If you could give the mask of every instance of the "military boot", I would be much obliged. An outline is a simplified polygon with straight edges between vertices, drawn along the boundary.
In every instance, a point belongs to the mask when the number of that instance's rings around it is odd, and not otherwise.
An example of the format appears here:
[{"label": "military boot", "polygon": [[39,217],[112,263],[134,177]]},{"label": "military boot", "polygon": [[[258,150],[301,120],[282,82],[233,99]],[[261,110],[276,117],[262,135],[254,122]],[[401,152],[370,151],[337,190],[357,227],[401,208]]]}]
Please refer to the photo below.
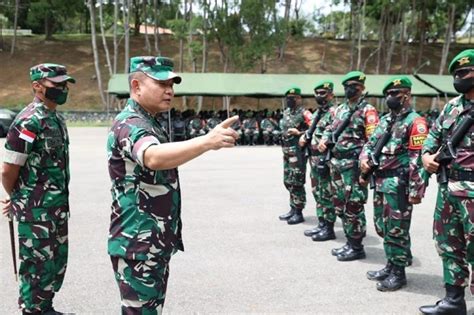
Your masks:
[{"label": "military boot", "polygon": [[331,250],[331,254],[334,256],[336,256],[348,250],[349,250],[350,246],[349,242],[348,241],[345,245],[339,248],[335,248]]},{"label": "military boot", "polygon": [[336,256],[338,261],[350,261],[367,258],[362,244],[362,238],[360,239],[354,239],[350,238],[348,239],[349,243],[349,249],[341,253]]},{"label": "military boot", "polygon": [[310,237],[315,234],[316,234],[324,227],[326,223],[324,219],[322,218],[318,218],[319,220],[318,225],[311,229],[306,230],[304,231],[304,235]]},{"label": "military boot", "polygon": [[422,314],[429,315],[467,315],[466,303],[464,297],[464,287],[458,286],[454,286],[446,283],[446,297],[441,300],[437,301],[435,305],[428,305],[420,307],[419,309]]},{"label": "military boot", "polygon": [[283,221],[285,221],[291,218],[295,213],[295,209],[293,208],[291,208],[289,212],[286,213],[279,216],[279,219]]},{"label": "military boot", "polygon": [[386,265],[383,269],[376,271],[368,271],[366,274],[367,278],[370,280],[377,281],[381,281],[386,279],[390,274],[393,264],[389,261],[388,260]]},{"label": "military boot", "polygon": [[287,220],[287,223],[290,225],[298,224],[303,222],[305,221],[303,216],[302,213],[302,209],[295,209],[295,212],[293,216]]},{"label": "military boot", "polygon": [[393,265],[389,276],[382,281],[376,284],[377,290],[385,292],[386,291],[395,291],[407,285],[407,283],[405,271],[405,267],[401,266]]},{"label": "military boot", "polygon": [[334,230],[334,222],[327,222],[324,228],[319,231],[318,233],[313,235],[312,238],[313,241],[323,241],[332,240],[336,238]]}]

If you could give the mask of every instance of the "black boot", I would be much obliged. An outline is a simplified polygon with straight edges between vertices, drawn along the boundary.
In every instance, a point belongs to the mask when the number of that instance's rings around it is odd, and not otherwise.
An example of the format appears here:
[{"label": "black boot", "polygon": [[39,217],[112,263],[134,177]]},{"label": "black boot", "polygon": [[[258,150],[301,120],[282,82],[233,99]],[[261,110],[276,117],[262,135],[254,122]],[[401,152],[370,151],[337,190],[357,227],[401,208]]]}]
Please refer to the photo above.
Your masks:
[{"label": "black boot", "polygon": [[390,274],[393,265],[389,260],[386,265],[383,269],[376,271],[368,271],[366,274],[367,278],[370,280],[377,281],[381,281],[386,279]]},{"label": "black boot", "polygon": [[322,229],[316,234],[312,236],[312,240],[315,241],[323,241],[332,240],[336,238],[334,230],[334,222],[327,222],[325,227]]},{"label": "black boot", "polygon": [[405,272],[405,268],[406,267],[393,265],[390,274],[387,278],[380,282],[376,283],[377,290],[385,292],[386,291],[395,291],[405,286],[406,286],[407,282]]},{"label": "black boot", "polygon": [[279,219],[283,221],[290,219],[295,213],[295,209],[291,208],[292,209],[288,212],[284,214],[279,216]]},{"label": "black boot", "polygon": [[434,305],[428,305],[420,307],[419,309],[422,314],[431,315],[467,315],[466,303],[464,297],[464,287],[458,286],[454,286],[446,283],[446,297],[439,301]]},{"label": "black boot", "polygon": [[326,221],[322,218],[319,218],[319,222],[317,226],[311,229],[306,230],[304,231],[304,235],[310,237],[315,234],[316,234],[326,225]]},{"label": "black boot", "polygon": [[349,242],[348,241],[345,245],[339,248],[335,248],[331,250],[331,254],[334,256],[336,256],[348,250],[349,250],[350,246]]},{"label": "black boot", "polygon": [[367,258],[362,244],[362,238],[360,239],[350,239],[352,238],[348,239],[349,243],[349,249],[337,255],[337,260],[340,261],[350,261]]},{"label": "black boot", "polygon": [[302,213],[302,209],[295,209],[295,212],[293,216],[287,220],[287,223],[290,225],[298,224],[303,222],[305,221],[303,216]]}]

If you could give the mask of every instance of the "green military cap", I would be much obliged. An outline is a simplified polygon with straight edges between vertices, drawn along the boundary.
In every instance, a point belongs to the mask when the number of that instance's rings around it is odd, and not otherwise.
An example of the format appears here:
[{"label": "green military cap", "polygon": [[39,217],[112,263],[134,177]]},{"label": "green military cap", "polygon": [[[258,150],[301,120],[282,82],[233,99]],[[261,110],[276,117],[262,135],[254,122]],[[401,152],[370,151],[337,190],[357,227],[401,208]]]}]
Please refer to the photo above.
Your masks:
[{"label": "green military cap", "polygon": [[156,80],[161,81],[172,79],[175,83],[179,84],[182,80],[180,76],[173,72],[174,65],[172,60],[165,57],[143,56],[133,57],[130,60],[130,66],[129,73],[139,72],[139,71],[144,73],[150,77]]},{"label": "green military cap", "polygon": [[301,89],[298,87],[294,86],[290,88],[285,92],[285,96],[289,94],[301,95]]},{"label": "green military cap", "polygon": [[75,84],[76,80],[72,77],[67,74],[67,70],[65,66],[58,64],[48,63],[39,64],[34,66],[30,68],[30,80],[35,81],[40,80],[44,78],[55,83],[59,83],[67,81]]},{"label": "green military cap", "polygon": [[321,89],[328,89],[333,90],[334,88],[334,83],[331,81],[327,80],[323,80],[321,81],[320,81],[315,85],[314,90]]},{"label": "green military cap", "polygon": [[359,71],[351,71],[345,75],[342,81],[343,86],[346,82],[351,81],[357,81],[364,85],[366,77],[366,76],[363,72]]},{"label": "green military cap", "polygon": [[406,88],[411,89],[412,85],[411,81],[408,77],[404,76],[397,76],[390,78],[385,84],[383,88],[383,95],[388,90],[393,88],[394,89]]},{"label": "green military cap", "polygon": [[461,52],[453,58],[448,68],[450,74],[453,74],[456,69],[469,66],[473,66],[474,64],[474,49],[467,49]]}]

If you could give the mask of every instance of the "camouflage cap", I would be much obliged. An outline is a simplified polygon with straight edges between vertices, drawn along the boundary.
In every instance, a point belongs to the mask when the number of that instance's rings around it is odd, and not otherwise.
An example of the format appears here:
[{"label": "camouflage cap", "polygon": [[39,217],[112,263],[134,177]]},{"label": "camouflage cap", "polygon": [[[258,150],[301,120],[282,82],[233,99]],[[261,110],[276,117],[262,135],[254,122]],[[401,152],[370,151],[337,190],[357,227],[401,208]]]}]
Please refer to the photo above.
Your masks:
[{"label": "camouflage cap", "polygon": [[315,85],[314,90],[320,89],[324,89],[333,90],[334,88],[334,83],[331,81],[327,80],[323,80],[321,81],[320,81]]},{"label": "camouflage cap", "polygon": [[34,66],[30,68],[30,79],[32,82],[44,79],[57,83],[68,81],[69,82],[74,83],[77,81],[72,77],[67,74],[67,70],[65,66],[58,64],[48,63],[39,64]]},{"label": "camouflage cap", "polygon": [[139,71],[144,73],[155,80],[162,81],[173,79],[174,83],[179,84],[182,80],[182,78],[172,71],[174,66],[173,61],[169,58],[164,57],[144,56],[139,56],[137,57],[132,57],[130,60],[130,66],[129,73],[133,73]]},{"label": "camouflage cap", "polygon": [[397,76],[390,78],[385,84],[383,88],[383,94],[385,94],[387,90],[392,89],[406,88],[411,89],[412,85],[411,81],[408,77],[404,76]]},{"label": "camouflage cap", "polygon": [[366,76],[363,72],[359,71],[351,71],[345,75],[342,81],[342,85],[349,81],[356,81],[362,84],[366,83],[365,82]]},{"label": "camouflage cap", "polygon": [[472,66],[474,65],[474,49],[466,49],[454,57],[449,65],[448,69],[451,75],[452,74],[453,74],[456,69],[465,67]]},{"label": "camouflage cap", "polygon": [[289,95],[287,94],[301,95],[301,89],[298,87],[294,86],[290,88],[285,92],[285,96]]}]

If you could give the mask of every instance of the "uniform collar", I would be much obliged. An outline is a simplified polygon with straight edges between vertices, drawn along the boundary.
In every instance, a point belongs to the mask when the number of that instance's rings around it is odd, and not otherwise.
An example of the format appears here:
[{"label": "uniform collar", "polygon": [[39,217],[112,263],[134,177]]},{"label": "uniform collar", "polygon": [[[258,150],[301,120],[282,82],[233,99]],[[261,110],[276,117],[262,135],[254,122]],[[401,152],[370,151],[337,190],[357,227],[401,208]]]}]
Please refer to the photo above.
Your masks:
[{"label": "uniform collar", "polygon": [[128,105],[135,111],[144,116],[150,120],[154,121],[155,119],[156,118],[147,111],[137,102],[131,98],[128,101]]},{"label": "uniform collar", "polygon": [[36,108],[40,109],[45,115],[46,116],[56,116],[56,111],[55,109],[51,109],[46,106],[42,100],[37,97],[34,97],[33,102]]}]

